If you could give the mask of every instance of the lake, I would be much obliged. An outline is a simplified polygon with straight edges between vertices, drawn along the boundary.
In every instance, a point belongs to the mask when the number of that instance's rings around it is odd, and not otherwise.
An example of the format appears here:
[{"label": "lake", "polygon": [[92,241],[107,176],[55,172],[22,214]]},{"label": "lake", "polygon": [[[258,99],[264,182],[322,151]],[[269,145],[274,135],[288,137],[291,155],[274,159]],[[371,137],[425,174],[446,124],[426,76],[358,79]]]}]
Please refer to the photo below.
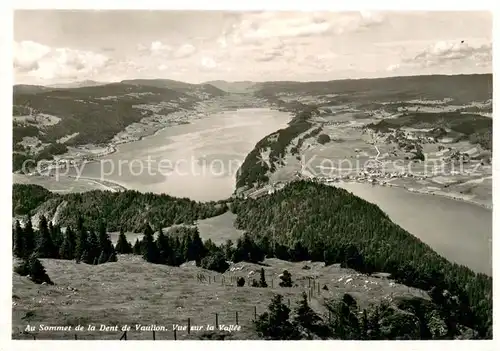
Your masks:
[{"label": "lake", "polygon": [[492,211],[476,205],[443,197],[424,194],[412,193],[402,188],[380,186],[363,183],[338,183],[333,186],[342,187],[353,194],[377,205],[397,224],[430,246],[437,252],[449,260],[467,266],[473,270],[491,275],[492,271]]},{"label": "lake", "polygon": [[236,173],[247,155],[254,147],[257,142],[265,136],[287,126],[291,118],[290,114],[274,110],[261,108],[251,108],[214,114],[187,124],[169,127],[139,141],[119,145],[116,152],[104,157],[100,161],[86,164],[83,169],[82,176],[110,181],[143,192],[166,193],[173,196],[190,198],[199,201],[220,200],[230,197],[235,189]]},{"label": "lake", "polygon": [[[99,162],[86,164],[82,176],[107,180],[143,192],[166,193],[173,196],[186,197],[200,201],[218,200],[230,197],[234,191],[236,172],[246,156],[261,138],[286,126],[291,117],[288,113],[267,109],[241,109],[212,115],[189,124],[169,127],[139,141],[120,145],[116,153],[106,156]],[[412,193],[403,189],[356,183],[341,183],[342,187],[358,196],[379,206],[397,224],[429,245],[437,252],[450,260],[467,266],[476,271],[492,274],[492,211],[475,205],[442,197]]]}]

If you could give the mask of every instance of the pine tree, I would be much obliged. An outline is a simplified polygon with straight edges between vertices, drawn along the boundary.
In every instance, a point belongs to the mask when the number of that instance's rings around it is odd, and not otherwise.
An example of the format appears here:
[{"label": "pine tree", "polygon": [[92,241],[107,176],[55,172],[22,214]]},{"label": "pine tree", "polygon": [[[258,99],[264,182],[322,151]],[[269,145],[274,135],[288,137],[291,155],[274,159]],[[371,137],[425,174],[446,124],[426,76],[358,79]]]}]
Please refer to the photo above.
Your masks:
[{"label": "pine tree", "polygon": [[123,229],[120,229],[120,233],[118,239],[115,249],[117,253],[124,254],[129,254],[133,252],[132,246],[131,245],[127,240],[125,235]]},{"label": "pine tree", "polygon": [[56,251],[56,258],[59,258],[59,248],[60,248],[62,244],[64,239],[64,235],[63,234],[60,226],[56,224],[52,226],[52,231],[53,231],[51,235]]},{"label": "pine tree", "polygon": [[259,286],[265,288],[269,285],[266,282],[265,277],[265,273],[264,268],[261,268],[260,275],[260,279]]},{"label": "pine tree", "polygon": [[192,236],[190,243],[190,256],[188,260],[195,260],[197,265],[199,266],[201,261],[206,254],[205,249],[203,242],[200,237],[199,232],[197,228],[195,228],[195,230]]},{"label": "pine tree", "polygon": [[90,230],[88,234],[88,238],[87,242],[88,248],[88,257],[87,261],[83,261],[86,263],[91,264],[97,264],[97,261],[100,254],[100,247],[97,235],[96,234],[93,230]]},{"label": "pine tree", "polygon": [[169,237],[164,235],[162,229],[159,229],[159,233],[157,238],[156,239],[156,243],[158,250],[158,262],[162,264],[167,264],[172,261],[172,253],[169,241]]},{"label": "pine tree", "polygon": [[158,263],[159,262],[159,258],[158,249],[154,240],[152,228],[147,224],[144,233],[142,252],[143,258],[148,262],[154,263]]},{"label": "pine tree", "polygon": [[28,258],[34,253],[36,246],[36,242],[37,242],[35,233],[33,229],[32,221],[30,216],[28,216],[26,222],[26,224],[24,228],[24,249],[23,251],[24,257]]},{"label": "pine tree", "polygon": [[77,228],[77,232],[75,252],[75,258],[78,263],[81,259],[81,261],[84,261],[82,257],[84,252],[86,252],[86,257],[88,258],[89,251],[88,248],[88,234],[86,229],[83,224],[83,220],[81,216],[78,219]]},{"label": "pine tree", "polygon": [[16,220],[13,232],[13,255],[19,258],[24,258],[25,256],[24,252],[25,246],[25,241],[23,228],[21,227],[20,222]]},{"label": "pine tree", "polygon": [[48,221],[48,228],[53,244],[55,248],[55,254],[54,258],[59,258],[59,250],[64,238],[63,237],[59,226],[52,223],[52,221]]},{"label": "pine tree", "polygon": [[286,270],[285,269],[280,277],[281,281],[279,284],[282,287],[292,287],[293,284],[292,283],[291,274]]},{"label": "pine tree", "polygon": [[274,295],[269,306],[269,312],[264,313],[258,317],[255,323],[257,333],[262,337],[266,339],[277,340],[294,340],[299,339],[300,336],[290,321],[290,309],[283,303],[281,295]]},{"label": "pine tree", "polygon": [[59,257],[62,259],[70,260],[74,259],[75,255],[74,251],[75,249],[75,237],[71,227],[68,226],[66,229],[66,233],[65,233],[63,241],[59,250]]},{"label": "pine tree", "polygon": [[142,255],[142,252],[141,243],[138,238],[137,238],[133,247],[133,254],[136,255]]},{"label": "pine tree", "polygon": [[46,272],[44,267],[36,255],[32,255],[29,260],[28,265],[29,275],[31,280],[36,283],[39,284],[44,283],[44,282],[48,284],[53,285],[53,283]]},{"label": "pine tree", "polygon": [[344,340],[352,340],[359,339],[362,335],[360,322],[358,318],[358,313],[357,304],[354,298],[348,294],[344,294],[341,300],[332,302],[326,305],[331,314],[330,327],[334,336]]},{"label": "pine tree", "polygon": [[76,242],[76,235],[72,228],[69,225],[66,229],[66,233],[65,233],[68,239],[71,250],[71,252],[72,258],[69,259],[71,259],[75,258],[75,252],[77,243]]},{"label": "pine tree", "polygon": [[174,265],[177,266],[178,266],[184,262],[184,257],[183,246],[179,238],[180,237],[175,237],[175,239],[173,241],[173,250],[175,259],[174,260]]},{"label": "pine tree", "polygon": [[55,247],[50,234],[45,216],[41,215],[39,223],[39,232],[37,245],[36,252],[38,257],[43,258],[54,258],[57,256],[56,251],[56,247]]},{"label": "pine tree", "polygon": [[191,237],[189,234],[185,234],[183,237],[181,246],[182,248],[182,263],[190,261],[192,259],[191,246]]},{"label": "pine tree", "polygon": [[53,240],[54,242],[54,227],[52,221],[48,221],[48,229],[50,234],[51,234]]},{"label": "pine tree", "polygon": [[226,258],[228,261],[232,260],[234,251],[233,242],[229,239],[225,242],[223,250]]},{"label": "pine tree", "polygon": [[100,250],[103,251],[107,261],[113,250],[113,246],[109,236],[107,232],[105,224],[103,221],[99,221],[99,227],[98,238]]},{"label": "pine tree", "polygon": [[301,339],[313,339],[313,336],[317,336],[321,338],[324,338],[328,336],[328,331],[326,326],[322,323],[322,319],[316,314],[308,304],[307,299],[307,294],[303,291],[302,297],[296,310],[296,314],[293,320],[293,324],[300,332],[302,336]]},{"label": "pine tree", "polygon": [[232,261],[235,263],[237,263],[246,260],[248,256],[243,247],[243,240],[240,238],[238,238],[236,244],[236,248],[232,251],[232,255],[231,260]]}]

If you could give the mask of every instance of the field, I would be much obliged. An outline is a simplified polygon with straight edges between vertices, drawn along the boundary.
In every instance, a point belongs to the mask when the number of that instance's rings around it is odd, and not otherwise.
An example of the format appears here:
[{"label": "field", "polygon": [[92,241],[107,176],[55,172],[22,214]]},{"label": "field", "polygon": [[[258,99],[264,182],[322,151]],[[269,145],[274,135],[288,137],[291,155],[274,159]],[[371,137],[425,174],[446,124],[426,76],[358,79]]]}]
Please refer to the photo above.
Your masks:
[{"label": "field", "polygon": [[[189,317],[191,325],[215,325],[216,315],[219,324],[236,324],[236,311],[241,330],[232,332],[230,339],[257,339],[252,326],[255,310],[259,314],[265,311],[273,294],[279,293],[294,307],[302,292],[308,292],[311,306],[319,313],[325,314],[323,303],[326,298],[339,297],[344,293],[351,293],[361,307],[373,302],[403,296],[415,296],[427,298],[426,292],[396,284],[384,277],[370,277],[334,265],[326,267],[322,263],[300,262],[293,263],[272,259],[266,260],[260,265],[241,262],[233,265],[223,274],[205,270],[188,263],[180,267],[173,267],[146,263],[140,256],[118,255],[118,262],[94,266],[72,261],[45,259],[41,260],[55,285],[36,285],[25,277],[13,275],[13,322],[12,336],[15,339],[53,339],[74,339],[75,331],[36,331],[32,333],[22,333],[28,324],[37,327],[41,324],[56,326],[96,325],[96,331],[76,331],[78,339],[103,339],[118,340],[123,333],[119,331],[98,331],[101,324],[109,326],[129,324],[132,328],[127,336],[128,340],[143,339],[152,339],[152,331],[135,331],[135,324],[149,325],[153,324],[166,326],[169,330],[156,332],[156,340],[173,339],[172,324],[186,325]],[[278,276],[285,269],[289,270],[296,286],[289,288],[278,287]],[[259,278],[258,270],[265,269],[268,288],[259,288],[247,286],[252,277]],[[202,332],[176,331],[177,340],[201,338]],[[247,282],[244,287],[236,287],[235,277],[245,277]],[[203,282],[197,278],[200,274],[204,276]],[[303,269],[306,264],[311,269]]]},{"label": "field", "polygon": [[[205,241],[209,239],[217,245],[224,244],[227,240],[231,240],[234,244],[243,234],[243,231],[235,228],[233,224],[237,216],[229,211],[221,215],[197,221],[196,224],[198,228],[201,239]],[[133,245],[137,239],[141,240],[144,237],[142,233],[125,232],[128,243],[129,242]],[[113,244],[116,245],[119,236],[119,232],[110,232],[109,235]],[[164,232],[168,231],[169,227],[163,229]],[[156,239],[158,232],[154,234]]]}]

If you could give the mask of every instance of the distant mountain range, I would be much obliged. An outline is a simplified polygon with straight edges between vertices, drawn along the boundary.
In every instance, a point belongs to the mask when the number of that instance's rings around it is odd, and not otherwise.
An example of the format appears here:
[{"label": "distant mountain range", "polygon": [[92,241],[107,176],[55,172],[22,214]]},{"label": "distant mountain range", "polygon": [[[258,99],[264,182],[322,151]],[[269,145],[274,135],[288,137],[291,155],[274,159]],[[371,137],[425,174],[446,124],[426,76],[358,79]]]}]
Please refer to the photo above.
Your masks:
[{"label": "distant mountain range", "polygon": [[209,84],[216,87],[221,90],[232,93],[250,93],[257,84],[257,83],[249,81],[244,81],[230,82],[222,80],[216,80],[212,81],[205,82],[205,84]]},{"label": "distant mountain range", "polygon": [[[48,85],[34,85],[20,84],[14,85],[14,93],[32,94],[35,93],[46,92],[61,89],[68,89],[87,88],[108,86],[125,85],[141,87],[148,87],[174,90],[180,92],[191,92],[194,90],[202,91],[214,95],[223,95],[229,91],[226,89],[222,89],[213,84],[208,83],[195,84],[167,79],[132,79],[130,80],[123,80],[120,82],[99,82],[91,80],[87,80],[78,82],[64,83]],[[239,84],[237,83],[229,83],[225,82],[224,88],[231,84]],[[224,83],[224,81],[218,81],[216,82]]]},{"label": "distant mountain range", "polygon": [[111,83],[109,82],[99,82],[91,80],[83,80],[85,81],[76,82],[64,83],[49,85],[46,87],[59,89],[62,88],[71,88],[88,87],[105,85]]},{"label": "distant mountain range", "polygon": [[41,86],[43,85],[36,85],[20,84],[14,85],[14,93],[23,93],[30,94],[50,91],[60,89],[70,89],[86,87],[93,87],[105,85],[110,84],[109,82],[100,82],[89,80],[84,81],[67,83],[63,83]]}]

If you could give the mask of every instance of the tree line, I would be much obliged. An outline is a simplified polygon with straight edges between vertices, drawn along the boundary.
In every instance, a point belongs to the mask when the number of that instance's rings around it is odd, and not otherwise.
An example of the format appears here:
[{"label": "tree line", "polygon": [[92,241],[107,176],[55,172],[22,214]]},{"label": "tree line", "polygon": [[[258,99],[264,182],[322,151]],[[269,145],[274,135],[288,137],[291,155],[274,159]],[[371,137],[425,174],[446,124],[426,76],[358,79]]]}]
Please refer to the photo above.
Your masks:
[{"label": "tree line", "polygon": [[197,266],[223,274],[229,267],[229,262],[237,263],[242,261],[258,263],[264,260],[266,254],[246,232],[234,244],[232,240],[228,240],[224,243],[217,245],[210,239],[203,241],[196,226],[177,226],[165,231],[158,226],[155,239],[153,227],[146,223],[144,231],[144,235],[141,239],[137,238],[133,245],[128,241],[125,234],[121,229],[116,246],[116,252],[122,254],[130,254],[141,255],[146,262],[175,266],[179,266],[185,262],[194,261]]},{"label": "tree line", "polygon": [[86,228],[81,217],[76,228],[66,227],[64,234],[59,225],[53,225],[44,215],[40,216],[37,231],[33,227],[31,217],[27,217],[24,227],[20,223],[18,219],[15,223],[12,234],[12,255],[22,261],[14,270],[21,275],[30,275],[31,279],[37,283],[47,282],[52,283],[39,259],[44,258],[74,260],[78,263],[82,262],[88,264],[99,264],[117,261],[116,252],[107,232],[105,224],[101,221],[98,228]]},{"label": "tree line", "polygon": [[198,202],[185,198],[177,198],[164,194],[142,193],[130,190],[115,192],[95,190],[82,193],[60,194],[53,193],[38,185],[13,184],[13,215],[34,215],[37,211],[41,210],[49,216],[54,215],[58,211],[59,224],[63,227],[71,226],[76,229],[80,216],[89,227],[98,227],[99,221],[105,219],[108,231],[118,231],[122,229],[126,231],[141,232],[144,228],[144,223],[154,223],[164,227],[183,223],[190,224],[197,220],[215,216],[225,213],[228,208],[225,201]]}]

